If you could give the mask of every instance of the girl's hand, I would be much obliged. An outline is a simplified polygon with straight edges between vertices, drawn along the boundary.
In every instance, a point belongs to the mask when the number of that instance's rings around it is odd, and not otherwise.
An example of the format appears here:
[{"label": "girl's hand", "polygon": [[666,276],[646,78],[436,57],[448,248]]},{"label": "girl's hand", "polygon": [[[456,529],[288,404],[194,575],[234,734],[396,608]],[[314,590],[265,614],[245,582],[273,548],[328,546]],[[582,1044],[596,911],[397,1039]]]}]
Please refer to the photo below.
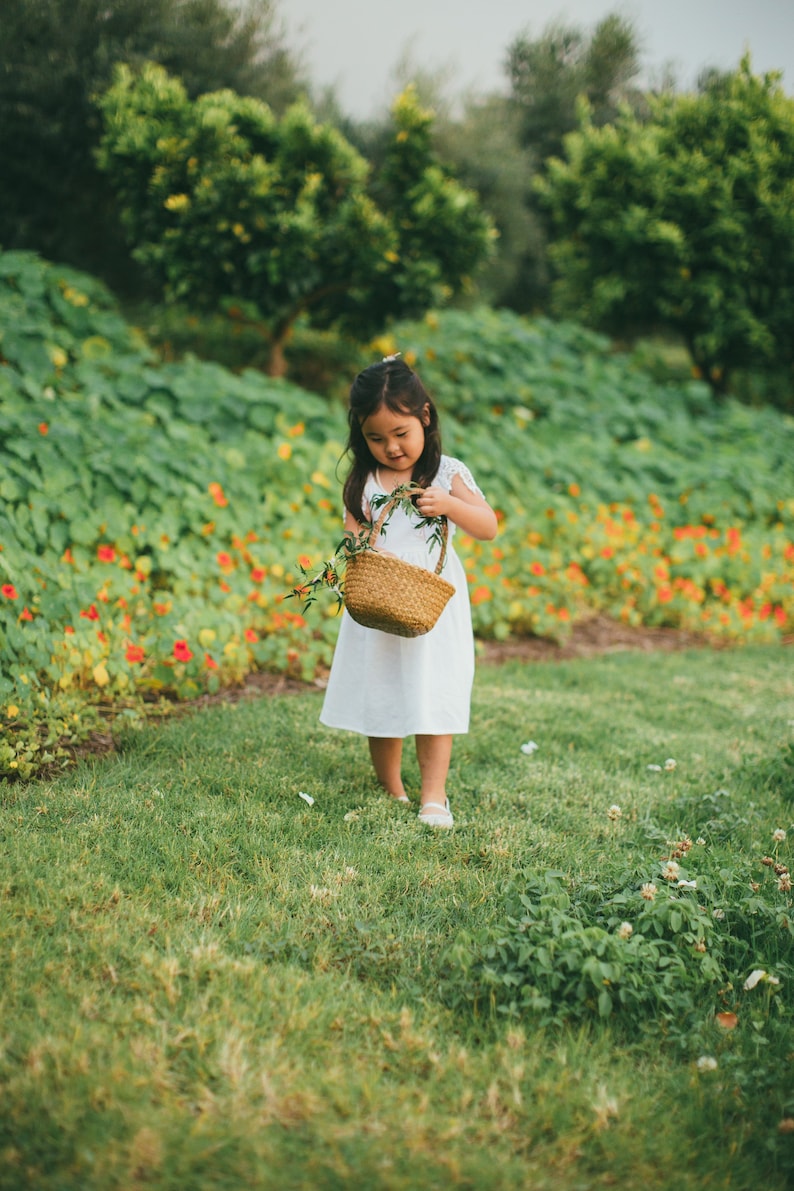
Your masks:
[{"label": "girl's hand", "polygon": [[416,507],[423,517],[438,517],[448,515],[451,506],[450,494],[440,487],[429,487],[423,491],[421,495],[416,498]]}]

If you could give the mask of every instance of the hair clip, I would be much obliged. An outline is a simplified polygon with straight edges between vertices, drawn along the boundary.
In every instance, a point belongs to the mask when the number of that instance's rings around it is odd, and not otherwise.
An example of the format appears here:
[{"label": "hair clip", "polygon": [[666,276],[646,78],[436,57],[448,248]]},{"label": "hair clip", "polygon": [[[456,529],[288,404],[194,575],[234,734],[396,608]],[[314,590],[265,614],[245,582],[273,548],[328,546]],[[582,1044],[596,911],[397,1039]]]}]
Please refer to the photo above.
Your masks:
[{"label": "hair clip", "polygon": [[397,352],[393,354],[383,357],[382,363],[392,362],[396,360],[401,356],[401,352]]}]

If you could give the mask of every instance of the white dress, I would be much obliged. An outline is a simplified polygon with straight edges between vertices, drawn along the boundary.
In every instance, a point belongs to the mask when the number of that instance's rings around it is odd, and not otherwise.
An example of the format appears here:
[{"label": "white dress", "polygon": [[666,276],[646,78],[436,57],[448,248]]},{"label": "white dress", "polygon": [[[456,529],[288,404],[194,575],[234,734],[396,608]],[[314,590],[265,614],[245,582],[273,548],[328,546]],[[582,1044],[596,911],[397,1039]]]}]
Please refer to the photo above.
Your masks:
[{"label": "white dress", "polygon": [[[470,699],[474,673],[474,645],[466,573],[453,547],[455,526],[450,520],[447,554],[442,574],[456,589],[433,629],[421,637],[404,638],[360,626],[344,610],[320,719],[325,726],[350,730],[367,736],[399,738],[417,734],[438,735],[467,733],[469,724]],[[412,516],[399,507],[394,509],[376,544],[410,562],[434,571],[440,547],[427,541],[433,529],[418,527],[419,513]],[[454,476],[458,474],[470,490],[482,495],[469,470],[458,460],[443,455],[433,485],[450,492]],[[364,490],[365,505],[374,495],[385,492],[374,474],[370,474]]]}]

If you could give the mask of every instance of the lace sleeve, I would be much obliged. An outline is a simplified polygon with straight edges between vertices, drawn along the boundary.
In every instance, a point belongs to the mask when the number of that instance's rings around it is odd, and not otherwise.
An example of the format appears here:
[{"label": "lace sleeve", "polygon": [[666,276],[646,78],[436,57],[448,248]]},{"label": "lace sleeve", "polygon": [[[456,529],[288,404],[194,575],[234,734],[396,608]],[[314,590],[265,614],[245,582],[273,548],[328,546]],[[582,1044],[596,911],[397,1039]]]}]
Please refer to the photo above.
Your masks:
[{"label": "lace sleeve", "polygon": [[451,490],[452,481],[457,474],[470,490],[485,499],[484,494],[476,483],[468,467],[459,460],[448,456],[442,456],[437,477],[437,482],[448,491]]}]

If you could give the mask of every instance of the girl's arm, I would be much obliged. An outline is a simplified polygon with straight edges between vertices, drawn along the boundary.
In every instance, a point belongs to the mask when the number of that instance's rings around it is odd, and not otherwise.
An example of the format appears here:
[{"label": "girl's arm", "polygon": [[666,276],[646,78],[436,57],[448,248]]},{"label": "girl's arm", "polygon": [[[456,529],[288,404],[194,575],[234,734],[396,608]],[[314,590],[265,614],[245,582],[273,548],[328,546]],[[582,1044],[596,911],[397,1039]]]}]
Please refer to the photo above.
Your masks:
[{"label": "girl's arm", "polygon": [[450,493],[439,487],[429,487],[417,500],[415,504],[424,517],[446,516],[462,531],[479,540],[492,540],[498,532],[498,524],[495,512],[483,497],[469,489],[457,473],[453,478]]}]

